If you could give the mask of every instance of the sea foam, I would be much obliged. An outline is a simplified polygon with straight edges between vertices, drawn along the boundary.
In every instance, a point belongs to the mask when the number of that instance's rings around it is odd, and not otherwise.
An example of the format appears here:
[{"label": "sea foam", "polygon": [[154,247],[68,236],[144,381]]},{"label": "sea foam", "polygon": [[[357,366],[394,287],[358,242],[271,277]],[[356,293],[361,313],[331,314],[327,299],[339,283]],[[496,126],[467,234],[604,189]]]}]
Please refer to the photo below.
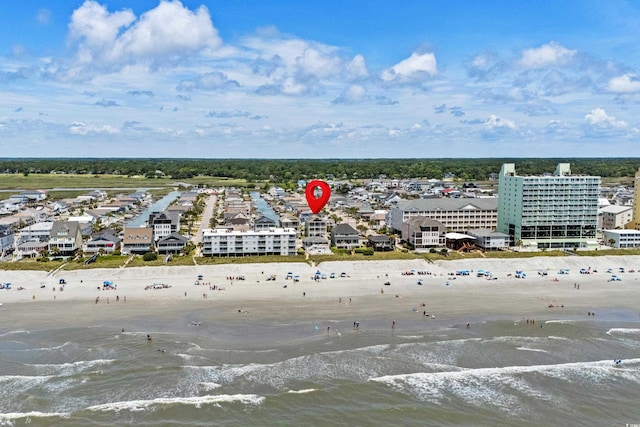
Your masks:
[{"label": "sea foam", "polygon": [[190,405],[199,408],[203,405],[229,403],[233,403],[238,402],[247,405],[259,405],[264,401],[265,397],[252,394],[237,394],[235,395],[212,395],[188,397],[160,398],[145,400],[139,400],[115,402],[91,406],[85,409],[92,411],[113,412],[127,411],[138,412],[148,410],[157,406],[176,405]]}]

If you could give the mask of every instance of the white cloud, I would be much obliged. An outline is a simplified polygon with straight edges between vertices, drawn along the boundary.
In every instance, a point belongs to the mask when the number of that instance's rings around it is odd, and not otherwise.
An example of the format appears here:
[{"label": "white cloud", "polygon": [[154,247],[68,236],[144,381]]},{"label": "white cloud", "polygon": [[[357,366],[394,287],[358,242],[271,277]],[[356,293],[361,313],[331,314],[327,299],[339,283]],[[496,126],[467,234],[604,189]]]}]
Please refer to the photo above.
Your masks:
[{"label": "white cloud", "polygon": [[522,54],[519,64],[525,68],[541,68],[556,65],[564,65],[568,63],[573,59],[577,52],[578,51],[568,49],[555,42],[551,42],[538,48],[525,49]]},{"label": "white cloud", "polygon": [[609,91],[619,93],[631,93],[640,92],[640,79],[636,75],[632,74],[624,74],[624,75],[617,77],[612,78],[608,83],[607,88]]},{"label": "white cloud", "polygon": [[188,80],[184,80],[177,86],[177,90],[182,91],[203,90],[203,91],[224,90],[232,89],[240,87],[240,85],[237,81],[228,79],[226,74],[218,71],[214,71],[196,77],[196,78]]},{"label": "white cloud", "polygon": [[589,114],[585,115],[585,121],[591,128],[602,129],[607,129],[609,130],[626,128],[629,125],[625,122],[616,120],[614,116],[609,116],[604,109],[600,108],[595,108]]},{"label": "white cloud", "polygon": [[161,1],[157,7],[143,14],[138,21],[118,39],[119,44],[123,54],[132,54],[144,57],[153,57],[157,55],[170,55],[179,54],[183,51],[195,51],[207,47],[214,48],[222,44],[217,32],[213,26],[209,12],[205,6],[201,6],[194,12],[184,7],[180,1]]},{"label": "white cloud", "polygon": [[74,122],[70,124],[68,129],[71,134],[79,135],[96,134],[115,134],[119,132],[118,129],[108,125],[99,126],[91,125],[87,125],[81,122]]},{"label": "white cloud", "polygon": [[368,78],[369,74],[364,57],[361,55],[356,55],[351,62],[346,65],[346,67],[349,73],[351,78],[356,79],[361,79]]},{"label": "white cloud", "polygon": [[487,130],[504,129],[515,129],[516,127],[515,122],[500,117],[493,114],[483,123],[483,127]]},{"label": "white cloud", "polygon": [[488,65],[491,60],[487,54],[479,54],[471,61],[471,65],[474,67],[479,68],[484,68]]},{"label": "white cloud", "polygon": [[341,60],[334,55],[328,54],[313,48],[308,48],[300,56],[296,58],[296,67],[297,65],[299,75],[305,77],[312,77],[320,79],[326,78],[330,76],[338,74],[341,68]]},{"label": "white cloud", "polygon": [[73,12],[69,26],[71,39],[79,41],[78,59],[83,63],[91,62],[97,59],[113,64],[135,62],[142,59],[160,62],[170,58],[209,48],[217,48],[221,41],[211,21],[208,9],[202,6],[194,12],[183,6],[181,2],[162,0],[157,7],[142,14],[137,21],[132,11],[126,10],[110,13],[104,6],[93,0],[87,0]]},{"label": "white cloud", "polygon": [[337,98],[332,102],[338,104],[355,104],[363,102],[367,99],[367,91],[363,86],[359,85],[352,85]]},{"label": "white cloud", "polygon": [[337,83],[342,84],[366,79],[369,75],[364,58],[360,55],[349,58],[338,48],[320,43],[312,42],[280,34],[272,27],[267,31],[262,31],[257,35],[242,40],[244,49],[243,54],[252,60],[251,68],[252,76],[246,76],[248,82],[253,76],[254,82],[258,87],[256,93],[263,95],[274,95],[281,94],[293,96],[324,93],[324,86],[331,83]]},{"label": "white cloud", "polygon": [[109,13],[106,8],[95,1],[89,0],[84,2],[80,8],[76,9],[73,13],[69,24],[70,36],[73,39],[80,39],[81,43],[79,52],[80,60],[85,61],[92,61],[94,53],[99,53],[101,49],[111,49],[116,39],[121,28],[129,26],[135,19],[135,15],[129,10],[120,11],[120,12]]},{"label": "white cloud", "polygon": [[414,52],[410,57],[405,59],[384,71],[381,76],[384,81],[409,81],[424,78],[424,75],[427,74],[432,77],[436,75],[437,71],[437,67],[435,55],[432,53],[419,54]]}]

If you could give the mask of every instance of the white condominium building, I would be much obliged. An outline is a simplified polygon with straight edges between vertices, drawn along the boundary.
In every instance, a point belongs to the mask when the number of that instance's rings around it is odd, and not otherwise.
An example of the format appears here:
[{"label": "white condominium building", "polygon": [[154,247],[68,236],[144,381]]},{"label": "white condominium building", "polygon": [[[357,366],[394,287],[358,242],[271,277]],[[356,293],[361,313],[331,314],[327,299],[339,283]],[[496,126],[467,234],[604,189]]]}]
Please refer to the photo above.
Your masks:
[{"label": "white condominium building", "polygon": [[510,236],[512,244],[541,248],[561,248],[592,247],[597,245],[596,234],[598,219],[598,202],[600,183],[600,177],[592,176],[572,175],[569,163],[559,163],[553,175],[535,176],[520,176],[516,174],[515,164],[503,164],[499,177],[498,222],[497,230]]},{"label": "white condominium building", "polygon": [[244,256],[267,255],[280,255],[287,256],[296,254],[296,233],[295,229],[289,228],[271,228],[266,230],[248,231],[237,231],[226,228],[217,228],[203,230],[202,249],[203,256]]}]

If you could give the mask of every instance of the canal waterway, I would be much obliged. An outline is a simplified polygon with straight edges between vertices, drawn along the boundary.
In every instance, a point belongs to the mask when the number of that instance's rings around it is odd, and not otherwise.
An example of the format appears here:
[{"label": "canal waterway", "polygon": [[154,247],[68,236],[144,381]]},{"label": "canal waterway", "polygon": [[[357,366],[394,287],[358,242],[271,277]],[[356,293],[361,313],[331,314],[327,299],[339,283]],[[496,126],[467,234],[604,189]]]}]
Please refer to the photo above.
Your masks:
[{"label": "canal waterway", "polygon": [[279,224],[279,218],[275,211],[271,207],[261,196],[259,192],[251,192],[250,194],[252,202],[255,207],[260,213],[262,215],[272,220],[277,224]]},{"label": "canal waterway", "polygon": [[126,227],[141,227],[145,226],[145,222],[148,220],[149,216],[152,212],[161,212],[165,210],[171,203],[179,197],[183,193],[180,191],[172,191],[162,198],[152,204],[147,208],[139,215],[134,219],[126,223]]}]

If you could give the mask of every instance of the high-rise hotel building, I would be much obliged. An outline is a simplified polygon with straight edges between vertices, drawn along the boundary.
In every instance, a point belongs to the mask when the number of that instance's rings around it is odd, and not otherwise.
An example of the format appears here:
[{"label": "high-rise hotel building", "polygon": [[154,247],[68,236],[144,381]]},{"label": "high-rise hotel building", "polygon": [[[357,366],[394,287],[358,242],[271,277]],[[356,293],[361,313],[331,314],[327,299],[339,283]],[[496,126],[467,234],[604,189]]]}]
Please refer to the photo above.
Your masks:
[{"label": "high-rise hotel building", "polygon": [[633,206],[632,221],[624,228],[636,229],[636,230],[640,229],[640,170],[635,174],[634,185],[634,193]]},{"label": "high-rise hotel building", "polygon": [[515,165],[511,163],[503,164],[499,177],[498,218],[497,230],[509,235],[512,245],[542,248],[568,248],[597,246],[596,231],[598,220],[598,201],[601,178],[594,176],[572,175],[569,163],[559,163],[554,174],[546,176],[520,176],[516,174]]}]

